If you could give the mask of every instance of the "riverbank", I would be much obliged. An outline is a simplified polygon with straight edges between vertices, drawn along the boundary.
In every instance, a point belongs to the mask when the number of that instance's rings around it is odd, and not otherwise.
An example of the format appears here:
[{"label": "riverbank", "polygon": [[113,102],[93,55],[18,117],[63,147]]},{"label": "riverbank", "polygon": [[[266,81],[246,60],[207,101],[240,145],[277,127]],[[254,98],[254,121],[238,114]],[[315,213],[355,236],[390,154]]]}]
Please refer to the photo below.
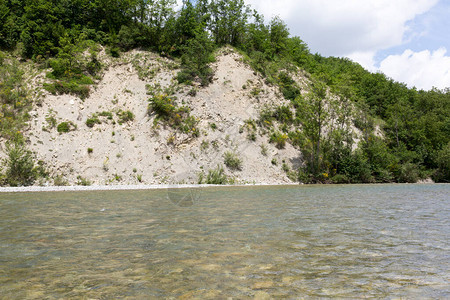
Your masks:
[{"label": "riverbank", "polygon": [[[146,190],[169,189],[197,188],[218,187],[240,187],[263,186],[290,186],[305,185],[302,183],[285,183],[281,184],[267,183],[255,183],[253,184],[223,185],[201,184],[165,184],[143,185],[103,185],[81,186],[38,186],[16,187],[0,187],[0,193],[18,193],[41,192],[53,192],[76,191],[110,191],[133,190]],[[415,183],[420,185],[431,184],[436,184],[434,181],[424,181],[426,180]],[[348,185],[356,185],[354,184],[345,184]],[[398,184],[396,183],[388,183],[391,184]],[[403,184],[409,184],[408,182]],[[369,184],[368,185],[374,185],[375,184]],[[360,184],[363,185],[367,185],[367,184]]]},{"label": "riverbank", "polygon": [[109,191],[132,190],[152,190],[159,189],[192,188],[219,187],[263,186],[288,186],[299,185],[299,183],[278,184],[264,183],[258,183],[256,184],[226,185],[197,184],[166,184],[144,185],[104,185],[82,186],[39,186],[17,187],[0,187],[0,193],[9,193],[32,192],[52,192],[75,191]]}]

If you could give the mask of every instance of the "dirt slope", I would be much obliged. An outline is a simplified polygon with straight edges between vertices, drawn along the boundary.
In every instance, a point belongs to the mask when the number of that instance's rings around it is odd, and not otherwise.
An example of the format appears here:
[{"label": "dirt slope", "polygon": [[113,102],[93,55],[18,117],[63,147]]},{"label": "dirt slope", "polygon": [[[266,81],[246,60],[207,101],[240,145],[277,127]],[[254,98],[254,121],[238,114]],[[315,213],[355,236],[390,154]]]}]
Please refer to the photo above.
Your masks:
[{"label": "dirt slope", "polygon": [[[80,176],[98,185],[109,184],[197,183],[199,174],[222,165],[228,175],[235,178],[237,183],[291,183],[282,167],[283,161],[292,169],[299,166],[301,162],[300,151],[287,144],[285,149],[277,149],[259,129],[255,132],[256,140],[248,139],[249,130],[244,121],[258,118],[260,109],[272,103],[280,104],[285,101],[276,88],[269,86],[244,63],[241,56],[225,47],[219,53],[216,61],[212,66],[215,71],[214,81],[207,87],[199,87],[195,96],[188,96],[191,87],[177,85],[175,78],[178,71],[175,63],[148,52],[132,51],[115,60],[103,58],[107,66],[103,76],[88,98],[83,101],[75,96],[67,95],[57,96],[44,92],[31,114],[30,128],[25,134],[30,141],[29,148],[35,152],[37,157],[45,162],[53,177],[59,175],[72,185],[80,181]],[[154,126],[154,116],[148,114],[148,88],[159,84],[162,88],[171,86],[177,90],[176,94],[178,103],[191,107],[191,115],[198,117],[201,136],[191,139],[169,127]],[[235,152],[242,160],[242,171],[232,171],[225,167],[223,155],[228,151]],[[58,122],[69,121],[76,125],[76,130],[66,133],[58,133],[55,127],[51,128],[48,121],[53,117]],[[104,111],[112,113],[113,118],[99,117],[102,122],[89,129],[85,121],[94,114]],[[130,110],[135,116],[134,120],[119,125],[117,114],[118,110]],[[41,74],[35,81],[39,83],[46,80]],[[261,151],[262,147],[267,149],[265,156]],[[53,184],[52,179],[42,184]],[[88,153],[88,148],[92,148],[92,153]]]}]

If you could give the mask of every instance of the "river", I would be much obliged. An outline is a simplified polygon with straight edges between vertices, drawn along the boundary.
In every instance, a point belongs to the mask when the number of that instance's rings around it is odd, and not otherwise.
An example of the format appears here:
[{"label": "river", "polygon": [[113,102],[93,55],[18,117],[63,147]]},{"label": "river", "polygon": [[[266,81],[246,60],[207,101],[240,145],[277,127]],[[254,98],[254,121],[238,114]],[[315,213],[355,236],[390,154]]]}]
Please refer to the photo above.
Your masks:
[{"label": "river", "polygon": [[62,298],[105,299],[148,299],[169,298],[226,299],[311,298],[324,297],[353,298],[367,297],[374,298],[450,298],[450,264],[450,185],[349,185],[222,187],[133,191],[114,191],[15,193],[0,194],[0,299],[58,299]]}]

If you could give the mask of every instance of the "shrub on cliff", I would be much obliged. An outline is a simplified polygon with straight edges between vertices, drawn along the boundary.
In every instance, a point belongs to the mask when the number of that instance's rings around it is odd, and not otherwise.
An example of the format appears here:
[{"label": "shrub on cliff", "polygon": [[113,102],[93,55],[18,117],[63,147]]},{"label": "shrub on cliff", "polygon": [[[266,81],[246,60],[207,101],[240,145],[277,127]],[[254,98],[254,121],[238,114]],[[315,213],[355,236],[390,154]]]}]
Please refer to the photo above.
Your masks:
[{"label": "shrub on cliff", "polygon": [[27,150],[24,145],[17,143],[12,144],[7,144],[6,147],[7,158],[5,159],[6,171],[6,184],[13,186],[28,186],[33,184],[37,176],[35,167],[34,162],[31,151]]},{"label": "shrub on cliff", "polygon": [[238,156],[237,154],[233,152],[227,151],[224,155],[224,162],[227,167],[232,170],[238,170],[238,171],[242,170],[242,161]]}]

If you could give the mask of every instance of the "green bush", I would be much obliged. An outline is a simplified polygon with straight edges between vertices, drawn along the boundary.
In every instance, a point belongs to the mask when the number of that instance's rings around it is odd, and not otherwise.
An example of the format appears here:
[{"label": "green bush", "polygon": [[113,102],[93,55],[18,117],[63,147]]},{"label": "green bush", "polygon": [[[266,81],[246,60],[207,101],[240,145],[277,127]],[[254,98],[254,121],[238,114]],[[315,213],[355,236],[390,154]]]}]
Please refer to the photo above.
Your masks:
[{"label": "green bush", "polygon": [[237,154],[229,151],[228,151],[224,153],[224,162],[227,167],[232,170],[236,170],[241,171],[242,169],[242,161],[238,156]]},{"label": "green bush", "polygon": [[275,119],[273,116],[273,111],[268,107],[266,107],[262,109],[259,114],[259,118],[258,122],[260,126],[265,127],[271,127],[272,125],[273,120]]},{"label": "green bush", "polygon": [[26,88],[28,85],[23,80],[23,76],[24,72],[16,59],[12,57],[8,57],[4,64],[0,64],[0,136],[10,141],[14,140],[15,136],[22,134],[20,132],[26,124],[29,118],[28,112],[31,108],[31,103],[32,97],[30,97]]},{"label": "green bush", "polygon": [[195,117],[191,116],[186,116],[182,121],[182,122],[178,128],[178,129],[184,133],[188,134],[194,137],[198,137],[200,134],[200,133],[196,126],[197,126],[198,121]]},{"label": "green bush", "polygon": [[158,95],[150,98],[149,108],[148,110],[149,114],[156,113],[157,119],[155,120],[160,120],[172,127],[197,138],[200,134],[197,128],[198,121],[195,117],[191,116],[190,117],[189,108],[184,106],[178,107],[170,97],[166,95]]},{"label": "green bush", "polygon": [[66,78],[70,78],[72,74],[80,74],[81,72],[79,68],[80,67],[75,66],[74,63],[74,58],[70,56],[67,58],[55,58],[48,60],[48,65],[52,68],[52,72],[48,74],[47,73],[47,77],[54,79],[66,77]]},{"label": "green bush", "polygon": [[271,143],[275,143],[277,148],[280,149],[284,149],[286,144],[286,140],[288,139],[288,136],[279,132],[274,132],[270,137],[270,141]]},{"label": "green bush", "polygon": [[191,84],[195,77],[195,73],[188,70],[182,70],[177,73],[177,80],[179,84],[183,83],[189,85]]},{"label": "green bush", "polygon": [[288,137],[292,145],[297,146],[300,148],[302,148],[305,143],[306,138],[305,137],[302,131],[297,130],[295,131],[291,131],[288,133]]},{"label": "green bush", "polygon": [[86,64],[86,70],[89,74],[93,76],[97,74],[101,69],[102,66],[97,57],[97,53],[96,52],[92,52],[90,61]]},{"label": "green bush", "polygon": [[315,181],[312,174],[306,171],[301,169],[298,174],[298,180],[299,182],[307,184],[314,183]]},{"label": "green bush", "polygon": [[344,175],[348,178],[351,183],[371,183],[375,181],[370,168],[370,165],[367,159],[361,151],[355,151],[354,153],[350,153],[342,157],[337,166],[337,173]]},{"label": "green bush", "polygon": [[112,120],[113,118],[113,114],[111,112],[107,111],[103,111],[97,114],[98,116],[107,117],[108,120]]},{"label": "green bush", "polygon": [[255,97],[258,97],[262,91],[260,88],[255,87],[251,90],[250,94]]},{"label": "green bush", "polygon": [[149,109],[149,114],[151,113],[155,113],[159,118],[166,119],[171,118],[175,114],[177,109],[172,99],[166,95],[158,95],[154,97],[153,96],[150,100]]},{"label": "green bush", "polygon": [[68,132],[70,131],[70,126],[68,122],[63,122],[59,124],[58,123],[57,130],[59,133]]},{"label": "green bush", "polygon": [[[394,178],[393,173],[386,169],[380,169],[380,168],[373,171],[372,174],[374,176],[374,180],[377,182],[382,183],[389,183],[394,181]],[[402,181],[401,181],[399,182],[404,182]]]},{"label": "green bush", "polygon": [[31,151],[27,150],[24,145],[16,143],[14,144],[7,144],[6,149],[7,157],[5,161],[6,167],[6,183],[11,186],[28,186],[33,184],[37,176],[35,167],[34,162]]},{"label": "green bush", "polygon": [[129,27],[125,25],[122,25],[119,32],[118,37],[118,42],[120,46],[123,50],[130,50],[136,46],[137,39],[139,38],[139,33],[136,27]]},{"label": "green bush", "polygon": [[129,110],[125,111],[120,110],[117,114],[118,118],[119,118],[118,122],[120,125],[129,121],[133,121],[135,117],[133,113],[130,111]]},{"label": "green bush", "polygon": [[4,64],[3,63],[5,59],[6,55],[1,51],[0,52],[0,66]]},{"label": "green bush", "polygon": [[60,94],[70,94],[75,95],[81,98],[81,99],[85,99],[89,96],[90,90],[89,86],[83,85],[79,85],[78,83],[74,82],[57,81],[50,84],[46,83],[44,85],[44,89],[45,89],[49,92],[55,95]]},{"label": "green bush", "polygon": [[334,183],[339,184],[350,183],[350,182],[349,178],[345,175],[341,174],[337,174],[331,178],[331,181]]},{"label": "green bush", "polygon": [[65,186],[69,185],[68,181],[63,177],[65,176],[59,175],[58,175],[54,177],[53,181],[55,186]]},{"label": "green bush", "polygon": [[44,88],[52,94],[72,94],[84,99],[88,97],[90,92],[89,84],[90,85],[94,83],[92,78],[87,75],[95,75],[100,70],[101,65],[97,58],[95,51],[91,50],[91,56],[89,61],[85,62],[84,56],[80,53],[86,48],[80,44],[72,43],[69,38],[64,38],[60,41],[65,45],[59,49],[59,52],[55,58],[49,60],[48,65],[52,68],[52,72],[48,73],[47,77],[56,81],[49,84],[48,83],[44,84]]},{"label": "green bush", "polygon": [[72,122],[68,121],[69,122],[61,122],[57,127],[57,132],[62,133],[66,133],[70,131],[72,131],[76,129],[76,125]]},{"label": "green bush", "polygon": [[208,172],[206,179],[206,184],[219,184],[217,185],[227,184],[229,181],[227,176],[224,171],[223,167],[222,167],[218,165],[216,169],[210,170]]},{"label": "green bush", "polygon": [[275,119],[281,123],[287,124],[291,124],[293,121],[293,114],[291,110],[288,106],[283,105],[278,107],[277,107],[274,113],[274,115]]},{"label": "green bush", "polygon": [[438,152],[437,159],[438,168],[435,172],[433,176],[433,180],[436,182],[450,182],[450,142],[446,144],[442,150]]},{"label": "green bush", "polygon": [[90,128],[94,127],[95,124],[101,124],[101,121],[96,117],[91,117],[86,120],[86,125]]},{"label": "green bush", "polygon": [[283,94],[284,97],[289,100],[293,100],[300,95],[300,90],[297,86],[296,82],[285,72],[281,72],[278,77],[279,81],[280,89]]},{"label": "green bush", "polygon": [[116,58],[120,57],[120,49],[117,47],[111,47],[108,52],[109,52],[109,53],[112,57]]},{"label": "green bush", "polygon": [[6,181],[6,176],[3,172],[3,169],[0,165],[0,186],[3,186],[7,184]]},{"label": "green bush", "polygon": [[398,178],[398,182],[411,183],[416,183],[419,179],[419,170],[418,166],[412,163],[406,163],[401,165],[400,169],[400,173]]},{"label": "green bush", "polygon": [[81,176],[77,176],[77,180],[76,184],[79,185],[84,186],[88,186],[92,185],[92,182],[89,180]]}]

